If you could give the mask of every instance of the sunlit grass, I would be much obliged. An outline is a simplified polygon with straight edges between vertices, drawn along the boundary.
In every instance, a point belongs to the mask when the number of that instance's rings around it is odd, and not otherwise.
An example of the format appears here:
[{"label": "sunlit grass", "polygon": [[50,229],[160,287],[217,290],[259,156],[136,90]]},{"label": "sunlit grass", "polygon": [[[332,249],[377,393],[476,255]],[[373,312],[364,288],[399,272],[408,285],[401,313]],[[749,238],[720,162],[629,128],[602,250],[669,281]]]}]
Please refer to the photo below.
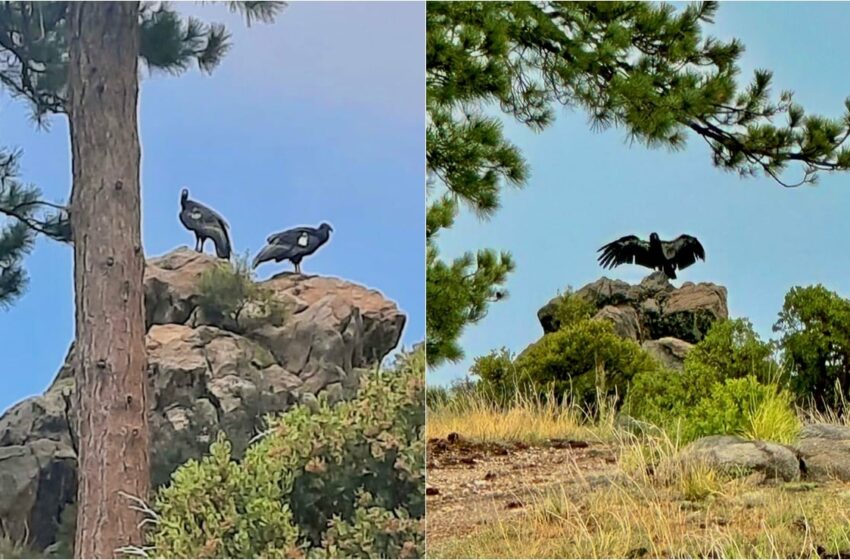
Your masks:
[{"label": "sunlit grass", "polygon": [[[427,431],[429,437],[444,437],[453,432],[479,441],[518,441],[532,443],[559,438],[604,440],[617,449],[617,460],[604,475],[609,481],[598,484],[599,472],[588,472],[575,463],[564,463],[563,485],[543,491],[528,485],[531,497],[522,513],[503,511],[496,520],[465,534],[428,541],[428,557],[441,558],[797,558],[850,557],[850,484],[839,482],[765,485],[751,477],[718,472],[705,463],[681,461],[680,453],[687,443],[679,440],[677,430],[642,429],[639,436],[617,427],[612,413],[605,413],[601,420],[570,404],[556,405],[552,399],[518,398],[511,407],[500,407],[471,393],[429,408]],[[790,444],[795,438],[803,421],[848,425],[846,419],[828,411],[791,414],[778,402],[764,402],[754,413],[744,436]]]},{"label": "sunlit grass", "polygon": [[[534,495],[525,513],[511,517],[505,516],[497,522],[469,534],[437,542],[429,541],[429,557],[440,558],[707,558],[817,558],[823,555],[850,555],[850,485],[836,482],[821,484],[756,485],[744,479],[728,477],[700,464],[683,465],[672,460],[675,448],[670,441],[657,440],[644,445],[641,451],[634,442],[622,448],[619,475],[603,488],[586,483],[586,474],[575,468],[564,476],[574,483]],[[657,468],[657,475],[647,476],[649,466]]]},{"label": "sunlit grass", "polygon": [[591,423],[587,412],[573,404],[532,396],[518,396],[510,406],[495,405],[492,400],[478,394],[473,393],[457,396],[449,401],[429,407],[426,428],[427,438],[443,438],[452,433],[457,433],[468,439],[484,442],[521,442],[531,444],[557,439],[602,439],[610,437],[614,429],[613,414]]}]

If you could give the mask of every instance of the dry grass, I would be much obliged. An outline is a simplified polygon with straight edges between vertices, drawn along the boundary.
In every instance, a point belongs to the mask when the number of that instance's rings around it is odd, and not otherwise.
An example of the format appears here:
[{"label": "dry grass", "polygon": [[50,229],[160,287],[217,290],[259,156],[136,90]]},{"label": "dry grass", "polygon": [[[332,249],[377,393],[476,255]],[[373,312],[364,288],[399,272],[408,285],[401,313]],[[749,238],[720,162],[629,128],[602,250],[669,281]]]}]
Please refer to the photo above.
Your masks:
[{"label": "dry grass", "polygon": [[687,501],[674,489],[628,484],[587,492],[580,495],[553,492],[541,497],[532,510],[518,523],[500,523],[461,538],[429,546],[429,557],[550,558],[815,558],[825,555],[846,557],[850,552],[850,494],[845,484],[812,489],[792,487],[749,488],[729,480],[721,492],[699,502]]},{"label": "dry grass", "polygon": [[[759,476],[732,478],[701,464],[684,464],[676,459],[681,444],[662,433],[639,438],[613,429],[612,421],[602,429],[587,427],[585,418],[572,410],[562,411],[530,402],[505,413],[482,405],[454,412],[440,410],[428,417],[429,436],[441,437],[453,431],[479,439],[526,441],[604,434],[618,446],[617,475],[606,485],[591,484],[594,473],[567,466],[563,485],[543,491],[532,490],[535,498],[521,515],[497,514],[497,520],[467,533],[429,542],[428,555],[433,558],[795,558],[850,557],[850,484],[840,482],[763,485]],[[808,420],[836,420],[825,415]]]},{"label": "dry grass", "polygon": [[427,438],[443,438],[452,433],[458,433],[471,440],[483,442],[518,442],[533,444],[556,439],[609,439],[614,432],[614,419],[613,414],[591,424],[587,420],[589,415],[577,406],[533,397],[518,398],[516,403],[507,410],[493,404],[488,399],[475,395],[465,395],[446,404],[429,408],[426,425]]},{"label": "dry grass", "polygon": [[836,482],[819,485],[802,483],[766,486],[751,479],[726,477],[703,465],[683,466],[671,460],[675,447],[672,442],[660,439],[649,443],[624,442],[618,466],[622,476],[603,487],[581,483],[588,474],[577,470],[564,475],[580,482],[538,494],[532,506],[521,517],[506,518],[466,535],[439,542],[429,542],[429,558],[448,558],[793,558],[850,557],[850,485]]}]

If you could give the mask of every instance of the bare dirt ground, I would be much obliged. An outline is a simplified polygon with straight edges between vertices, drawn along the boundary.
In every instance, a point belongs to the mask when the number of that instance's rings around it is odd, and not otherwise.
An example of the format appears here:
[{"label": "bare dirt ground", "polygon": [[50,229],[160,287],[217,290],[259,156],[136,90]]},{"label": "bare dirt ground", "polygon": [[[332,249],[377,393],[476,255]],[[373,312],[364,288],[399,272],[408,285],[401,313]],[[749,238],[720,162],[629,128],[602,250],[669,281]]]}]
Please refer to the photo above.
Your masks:
[{"label": "bare dirt ground", "polygon": [[[456,434],[450,434],[447,438],[428,440],[427,503],[428,534],[429,544],[467,534],[480,526],[498,520],[504,521],[522,512],[536,496],[550,488],[563,487],[569,492],[572,485],[577,493],[580,488],[608,482],[616,474],[614,448],[605,444],[566,440],[552,440],[536,446],[521,444],[473,443]],[[591,473],[581,480],[575,479],[578,466],[582,473]]]}]

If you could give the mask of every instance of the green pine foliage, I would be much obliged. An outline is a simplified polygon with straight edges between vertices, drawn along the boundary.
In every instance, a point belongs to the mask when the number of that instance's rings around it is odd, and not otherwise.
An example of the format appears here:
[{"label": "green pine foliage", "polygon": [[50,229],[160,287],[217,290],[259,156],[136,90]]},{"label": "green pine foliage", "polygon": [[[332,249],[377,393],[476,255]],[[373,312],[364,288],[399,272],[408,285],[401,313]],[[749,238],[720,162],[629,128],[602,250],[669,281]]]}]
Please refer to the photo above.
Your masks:
[{"label": "green pine foliage", "polygon": [[330,406],[324,401],[315,413],[302,405],[269,420],[267,431],[249,447],[240,463],[232,459],[228,442],[222,435],[211,447],[210,454],[199,461],[192,460],[174,472],[171,483],[159,491],[155,505],[156,517],[148,536],[155,555],[162,557],[228,558],[285,557],[342,558],[365,557],[411,558],[424,556],[425,408],[425,354],[422,348],[402,357],[394,367],[367,379],[356,399]]},{"label": "green pine foliage", "polygon": [[22,184],[18,178],[20,153],[0,150],[0,213],[5,219],[0,222],[0,309],[8,306],[24,292],[27,282],[27,276],[22,265],[23,259],[32,249],[37,231],[56,239],[66,241],[70,238],[67,217],[63,212],[40,213],[39,209],[43,204],[38,200],[39,192],[35,187]]},{"label": "green pine foliage", "polygon": [[[515,264],[509,254],[488,249],[470,252],[447,263],[438,255],[438,232],[451,227],[462,205],[483,219],[498,210],[503,189],[524,187],[530,172],[519,150],[504,137],[501,117],[512,118],[538,131],[552,123],[558,106],[585,110],[594,129],[619,128],[631,139],[650,147],[680,148],[694,135],[706,142],[715,166],[747,176],[762,172],[786,187],[815,182],[819,172],[850,170],[850,101],[845,103],[845,114],[836,120],[806,113],[789,92],[771,95],[771,72],[759,69],[746,87],[737,83],[738,61],[744,46],[737,40],[726,42],[704,35],[718,8],[717,2],[690,3],[679,9],[669,4],[638,2],[545,2],[431,2],[426,11],[428,220],[427,229],[428,360],[431,365],[462,359],[463,353],[457,342],[465,326],[482,320],[490,303],[498,299]],[[786,178],[793,164],[800,173],[796,179]]]},{"label": "green pine foliage", "polygon": [[[49,114],[65,113],[67,66],[68,61],[67,2],[16,2],[0,1],[0,54],[0,81],[10,94],[28,100],[36,121],[44,125]],[[139,58],[150,71],[180,74],[195,64],[203,71],[210,72],[220,63],[230,46],[230,37],[225,27],[219,24],[206,24],[193,17],[184,17],[170,4],[163,2],[140,2],[139,25],[141,36]],[[271,22],[286,4],[282,2],[228,2],[230,10],[242,12],[248,24],[256,21]]]}]

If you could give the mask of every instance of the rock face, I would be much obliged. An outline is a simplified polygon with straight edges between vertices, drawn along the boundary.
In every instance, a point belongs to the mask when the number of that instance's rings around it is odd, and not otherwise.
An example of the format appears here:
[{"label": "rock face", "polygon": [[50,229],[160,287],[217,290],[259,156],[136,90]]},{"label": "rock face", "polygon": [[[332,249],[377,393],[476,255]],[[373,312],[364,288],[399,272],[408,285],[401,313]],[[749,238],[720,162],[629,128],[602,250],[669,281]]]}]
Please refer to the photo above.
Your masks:
[{"label": "rock face", "polygon": [[850,427],[826,424],[812,424],[804,427],[801,431],[796,449],[805,470],[805,475],[807,479],[815,481],[825,481],[833,479],[844,481],[850,481]]},{"label": "rock face", "polygon": [[[710,283],[695,284],[687,282],[678,288],[674,287],[662,272],[654,272],[636,285],[604,277],[577,290],[576,294],[590,302],[597,310],[594,318],[610,320],[619,336],[637,341],[652,355],[668,368],[681,370],[685,356],[692,345],[702,340],[714,322],[728,318],[727,295],[726,288]],[[555,312],[561,296],[552,299],[538,311],[538,319],[545,333],[555,332],[560,326],[555,318]]]},{"label": "rock face", "polygon": [[664,367],[671,370],[681,371],[684,367],[684,360],[693,345],[687,342],[671,337],[665,337],[660,339],[644,341],[641,346],[649,354]]},{"label": "rock face", "polygon": [[[613,320],[617,331],[625,334],[638,341],[655,340],[667,337],[677,338],[693,344],[701,340],[714,321],[728,318],[727,297],[726,288],[710,283],[694,284],[686,281],[680,288],[674,288],[662,272],[654,272],[635,286],[622,281],[602,278],[579,289],[576,294],[585,298],[599,310],[599,315]],[[551,300],[538,311],[538,318],[545,333],[553,332],[559,328],[553,315],[560,296]]]},{"label": "rock face", "polygon": [[791,449],[780,444],[747,440],[737,436],[719,435],[700,438],[693,442],[681,452],[679,459],[685,462],[697,461],[732,475],[761,474],[764,481],[795,481],[801,478],[800,463],[795,452]]},{"label": "rock face", "polygon": [[[282,411],[297,402],[311,403],[323,392],[331,401],[349,397],[359,385],[359,379],[398,345],[406,317],[378,292],[340,279],[283,273],[261,283],[286,305],[289,315],[282,324],[253,322],[249,329],[230,324],[209,324],[198,314],[199,278],[218,261],[213,257],[182,248],[147,263],[145,279],[150,416],[152,435],[152,483],[165,483],[173,470],[187,459],[203,455],[219,429],[227,432],[237,454],[243,452],[251,438],[259,432],[265,413]],[[0,417],[0,525],[13,540],[27,538],[34,546],[45,547],[54,542],[62,510],[76,498],[76,443],[69,419],[74,380],[70,356],[45,394],[20,402]]]}]

